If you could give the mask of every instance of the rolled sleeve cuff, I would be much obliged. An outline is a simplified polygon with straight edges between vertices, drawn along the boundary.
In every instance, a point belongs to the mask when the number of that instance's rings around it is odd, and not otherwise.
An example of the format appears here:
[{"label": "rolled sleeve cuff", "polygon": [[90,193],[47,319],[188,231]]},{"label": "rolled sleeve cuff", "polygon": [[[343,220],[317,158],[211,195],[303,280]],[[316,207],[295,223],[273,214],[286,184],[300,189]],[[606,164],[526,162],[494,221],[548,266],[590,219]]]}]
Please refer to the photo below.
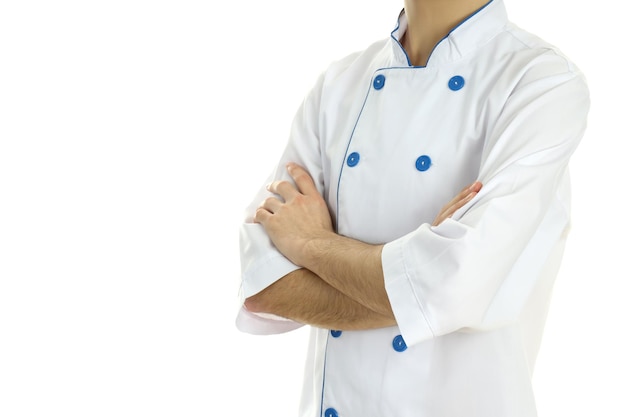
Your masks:
[{"label": "rolled sleeve cuff", "polygon": [[289,273],[299,268],[280,253],[275,247],[261,225],[248,223],[242,225],[240,230],[241,266],[241,295],[243,300],[259,292]]},{"label": "rolled sleeve cuff", "polygon": [[256,294],[269,286],[284,276],[300,268],[288,260],[281,255],[278,254],[259,261],[251,266],[247,271],[242,274],[242,299],[244,300],[249,297]]},{"label": "rolled sleeve cuff", "polygon": [[433,338],[434,334],[429,323],[415,287],[411,281],[409,271],[411,270],[404,255],[404,249],[406,237],[405,237],[386,244],[383,248],[382,255],[382,264],[386,291],[398,326],[405,342],[409,346],[414,345],[422,341]]},{"label": "rolled sleeve cuff", "polygon": [[302,324],[273,315],[253,313],[245,309],[244,303],[246,299],[260,292],[299,267],[288,260],[273,246],[269,238],[260,225],[254,224],[244,224],[240,230],[241,256],[241,266],[240,309],[236,319],[236,326],[240,331],[253,334],[273,334],[286,332],[302,326]]},{"label": "rolled sleeve cuff", "polygon": [[240,309],[236,318],[236,328],[242,332],[257,335],[268,335],[288,332],[294,330],[303,326],[303,324],[276,316],[268,315],[263,315],[250,312],[243,305]]}]

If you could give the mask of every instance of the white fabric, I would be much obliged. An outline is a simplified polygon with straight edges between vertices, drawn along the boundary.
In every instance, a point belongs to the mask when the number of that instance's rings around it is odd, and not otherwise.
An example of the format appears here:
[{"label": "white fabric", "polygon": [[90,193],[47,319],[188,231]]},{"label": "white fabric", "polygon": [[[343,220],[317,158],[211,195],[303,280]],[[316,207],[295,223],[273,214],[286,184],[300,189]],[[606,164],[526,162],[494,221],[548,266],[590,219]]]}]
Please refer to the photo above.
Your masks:
[{"label": "white fabric", "polygon": [[[328,330],[312,328],[300,417],[319,417],[332,407],[340,417],[392,416],[397,417],[530,417],[536,415],[531,380],[552,288],[562,254],[570,215],[568,161],[584,133],[589,104],[588,88],[581,72],[555,48],[509,22],[502,0],[494,0],[460,25],[438,44],[425,67],[411,67],[399,41],[407,25],[403,16],[391,37],[332,64],[319,80],[296,114],[289,142],[272,179],[288,179],[284,164],[290,160],[305,165],[328,202],[338,233],[370,243],[385,243],[382,257],[386,288],[399,327],[366,331],[350,331],[333,338]],[[241,232],[242,301],[297,268],[276,251],[260,226],[251,222],[253,211],[269,194],[262,189],[250,204]],[[485,184],[476,198],[436,228],[429,225],[442,206],[476,178]],[[258,317],[242,309],[236,325],[243,331],[253,333],[277,333],[301,326],[297,323]],[[416,170],[416,159],[427,154],[433,164],[424,171]],[[391,343],[400,334],[409,348],[397,353]],[[447,85],[454,76],[463,76],[464,86],[455,91]],[[352,152],[359,152],[359,163],[352,168],[345,163]],[[386,76],[383,88],[376,90],[373,83],[378,75]]]}]

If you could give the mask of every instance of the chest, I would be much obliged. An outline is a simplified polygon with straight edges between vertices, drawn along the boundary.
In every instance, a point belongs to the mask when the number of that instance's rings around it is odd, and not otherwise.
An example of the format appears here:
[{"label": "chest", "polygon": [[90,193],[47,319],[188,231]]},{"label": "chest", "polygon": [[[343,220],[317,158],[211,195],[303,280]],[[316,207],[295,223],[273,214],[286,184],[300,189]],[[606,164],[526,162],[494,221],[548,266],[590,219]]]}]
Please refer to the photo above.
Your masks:
[{"label": "chest", "polygon": [[490,112],[490,108],[501,108],[504,95],[494,94],[490,85],[497,84],[497,77],[493,80],[485,79],[485,73],[479,78],[480,66],[451,66],[445,69],[409,68],[370,69],[344,83],[338,95],[329,94],[322,108],[321,129],[322,158],[326,166],[327,200],[335,217],[338,232],[371,243],[382,243],[400,237],[425,222],[431,222],[443,206],[464,187],[476,179],[480,168],[485,139],[489,133],[489,127],[497,116]]}]

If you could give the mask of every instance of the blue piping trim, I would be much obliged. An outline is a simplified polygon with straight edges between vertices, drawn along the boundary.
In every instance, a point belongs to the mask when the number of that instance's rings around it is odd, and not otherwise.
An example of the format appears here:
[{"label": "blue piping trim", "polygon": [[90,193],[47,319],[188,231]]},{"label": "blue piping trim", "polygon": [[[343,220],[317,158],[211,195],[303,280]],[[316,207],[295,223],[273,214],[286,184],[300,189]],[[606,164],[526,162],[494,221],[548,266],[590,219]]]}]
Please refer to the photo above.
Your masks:
[{"label": "blue piping trim", "polygon": [[490,0],[488,2],[468,16],[451,30],[450,32],[437,43],[431,52],[425,66],[412,66],[410,60],[406,51],[394,34],[400,28],[400,18],[398,18],[397,24],[394,30],[390,34],[391,38],[399,45],[407,60],[408,67],[392,67],[380,68],[374,71],[368,87],[368,91],[350,136],[342,162],[342,166],[339,175],[336,198],[337,200],[337,231],[339,228],[339,214],[340,210],[339,203],[339,194],[341,182],[341,179],[345,165],[347,154],[355,131],[358,124],[371,90],[374,76],[376,73],[382,70],[395,69],[406,69],[425,68],[430,60],[432,53],[442,41],[446,39],[457,29],[481,11],[491,4],[495,0]]},{"label": "blue piping trim", "polygon": [[493,2],[495,0],[491,0],[468,16],[466,18],[453,28],[450,31],[447,35],[440,39],[432,50],[424,66],[412,66],[409,58],[404,48],[397,38],[392,34],[399,29],[399,19],[396,27],[391,33],[392,38],[400,47],[406,56],[408,65],[414,68],[425,68],[428,64],[433,53],[436,49],[439,44],[446,39],[457,29],[481,11]]},{"label": "blue piping trim", "polygon": [[398,31],[400,26],[400,17],[402,16],[402,12],[400,16],[398,19],[397,24],[395,28],[390,34],[392,38],[398,45],[403,52],[406,58],[408,66],[412,66],[408,55],[404,48],[400,42],[394,34],[394,33]]},{"label": "blue piping trim", "polygon": [[[325,348],[324,363],[324,367],[322,379],[321,395],[320,410],[320,417],[323,417],[324,410],[323,408],[325,389],[325,381],[326,367],[326,363],[328,351],[328,346],[329,338],[327,333],[327,339]],[[327,331],[330,332],[330,330]]]},{"label": "blue piping trim", "polygon": [[337,205],[336,213],[337,223],[337,231],[339,230],[340,212],[340,208],[339,195],[341,183],[342,174],[346,164],[346,160],[349,148],[355,131],[358,124],[368,98],[371,91],[374,76],[380,69],[374,71],[372,76],[368,87],[368,91],[358,116],[355,123],[348,142],[346,148],[342,161],[342,165],[340,170],[339,177],[337,185],[337,191],[336,195]]},{"label": "blue piping trim", "polygon": [[[425,68],[428,64],[433,52],[441,42],[447,38],[458,28],[486,7],[494,1],[490,1],[477,10],[466,18],[456,26],[444,37],[437,43],[431,52],[425,66],[412,66],[409,57],[404,48],[394,34],[399,28],[400,24],[399,19],[395,28],[390,34],[391,38],[399,45],[407,60],[407,65],[411,68],[401,67],[388,67],[375,70],[370,80],[368,91],[350,136],[343,159],[338,181],[336,199],[337,197],[337,231],[339,228],[339,214],[340,210],[339,203],[339,195],[342,175],[346,164],[346,160],[352,139],[357,126],[372,88],[372,84],[375,74],[382,70],[419,68]],[[324,410],[323,408],[325,392],[326,372],[328,349],[329,338],[327,333],[327,339],[325,348],[324,363],[324,367],[322,379],[320,411],[320,417],[323,417]]]}]

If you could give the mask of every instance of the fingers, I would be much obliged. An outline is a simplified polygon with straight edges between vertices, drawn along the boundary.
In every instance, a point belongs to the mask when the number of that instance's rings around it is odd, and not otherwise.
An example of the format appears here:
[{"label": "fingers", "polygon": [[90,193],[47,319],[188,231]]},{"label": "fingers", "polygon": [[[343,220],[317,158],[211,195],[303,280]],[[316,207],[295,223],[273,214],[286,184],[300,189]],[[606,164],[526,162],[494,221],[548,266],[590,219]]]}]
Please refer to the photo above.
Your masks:
[{"label": "fingers", "polygon": [[446,213],[446,217],[451,217],[457,210],[463,206],[473,198],[477,193],[473,191],[470,191],[469,193],[449,207],[447,208]]},{"label": "fingers", "polygon": [[318,192],[313,180],[306,170],[300,166],[294,163],[288,163],[287,168],[288,172],[295,182],[295,186],[288,181],[276,181],[271,183],[267,186],[267,190],[282,197],[286,201],[290,200],[300,193],[306,195],[310,195]]},{"label": "fingers", "polygon": [[472,199],[476,194],[476,192],[471,192],[461,199],[447,205],[438,215],[432,224],[434,226],[441,224],[445,219],[449,218],[460,208]]},{"label": "fingers", "polygon": [[283,203],[276,198],[270,197],[263,201],[261,205],[257,209],[255,213],[254,222],[263,224],[270,216],[278,211]]},{"label": "fingers", "polygon": [[267,190],[281,197],[286,201],[290,200],[296,196],[299,192],[297,188],[293,184],[288,181],[282,180],[284,181],[275,181],[267,185]]},{"label": "fingers", "polygon": [[307,171],[302,167],[294,163],[290,163],[286,166],[289,173],[294,180],[297,186],[301,193],[305,195],[309,195],[317,193],[318,191],[313,180]]},{"label": "fingers", "polygon": [[470,194],[477,192],[473,190],[474,184],[473,184],[466,187],[450,201],[442,208],[442,212],[446,212],[453,211],[457,208],[460,207],[459,204],[466,200]]},{"label": "fingers", "polygon": [[443,222],[445,219],[449,218],[460,208],[466,204],[475,197],[482,187],[482,182],[476,181],[466,187],[449,202],[443,207],[431,225],[436,226]]},{"label": "fingers", "polygon": [[472,193],[477,193],[482,187],[482,183],[476,181],[466,187],[449,202],[448,205],[454,205],[461,201],[465,200]]},{"label": "fingers", "polygon": [[263,201],[263,203],[258,207],[267,211],[272,214],[277,212],[279,210],[283,203],[276,198],[272,197],[270,197]]},{"label": "fingers", "polygon": [[482,188],[483,184],[479,181],[475,181],[474,183],[469,186],[471,191],[478,193]]},{"label": "fingers", "polygon": [[253,220],[255,223],[264,224],[269,218],[272,214],[266,210],[260,207],[256,210]]},{"label": "fingers", "polygon": [[274,214],[278,211],[285,202],[290,202],[299,195],[306,194],[317,193],[317,189],[310,175],[300,166],[293,163],[289,163],[286,168],[293,179],[294,179],[295,185],[288,181],[275,181],[267,185],[266,189],[278,197],[268,197],[257,209],[254,218],[254,222],[264,224]]}]

